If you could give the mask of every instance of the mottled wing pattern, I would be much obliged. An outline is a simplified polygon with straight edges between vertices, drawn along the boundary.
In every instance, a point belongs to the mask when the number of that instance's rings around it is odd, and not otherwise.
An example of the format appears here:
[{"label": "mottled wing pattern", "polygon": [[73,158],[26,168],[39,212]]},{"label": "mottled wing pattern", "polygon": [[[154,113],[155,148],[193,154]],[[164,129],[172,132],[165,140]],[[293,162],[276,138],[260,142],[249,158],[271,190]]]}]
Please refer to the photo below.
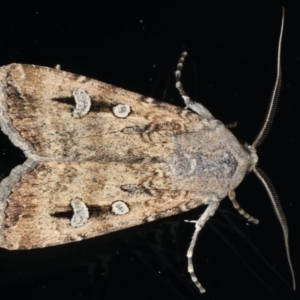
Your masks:
[{"label": "mottled wing pattern", "polygon": [[[43,247],[75,241],[104,234],[181,212],[198,206],[207,200],[200,192],[175,187],[174,183],[178,181],[178,175],[171,170],[170,165],[179,148],[174,141],[174,135],[200,131],[203,127],[200,116],[190,112],[101,82],[54,69],[30,65],[13,64],[0,69],[0,81],[7,83],[2,88],[0,99],[2,130],[9,136],[13,143],[22,149],[28,158],[27,162],[13,170],[10,176],[1,183],[1,204],[3,212],[2,218],[1,247],[12,249]],[[73,213],[71,202],[74,198],[86,203],[90,216],[88,222],[79,228],[72,227],[70,223]],[[75,118],[72,113],[76,105],[72,92],[83,89],[92,98],[92,104],[89,112],[81,118]],[[114,110],[125,104],[131,108],[127,117],[118,117]],[[112,209],[113,203],[123,203],[129,210],[124,213]]]}]

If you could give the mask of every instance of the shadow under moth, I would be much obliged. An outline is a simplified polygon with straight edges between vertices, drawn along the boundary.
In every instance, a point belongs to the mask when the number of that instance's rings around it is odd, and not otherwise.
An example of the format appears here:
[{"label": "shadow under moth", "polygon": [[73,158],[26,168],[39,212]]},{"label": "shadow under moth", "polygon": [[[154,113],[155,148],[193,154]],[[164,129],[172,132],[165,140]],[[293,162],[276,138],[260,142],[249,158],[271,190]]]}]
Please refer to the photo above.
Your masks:
[{"label": "shadow under moth", "polygon": [[40,248],[87,239],[183,212],[202,205],[208,207],[195,223],[195,231],[187,253],[188,267],[192,280],[201,292],[205,291],[195,275],[192,261],[193,251],[200,230],[217,209],[222,199],[228,196],[237,210],[249,221],[258,222],[241,208],[236,200],[234,189],[238,186],[248,172],[253,171],[265,185],[283,229],[288,260],[295,289],[295,280],[289,252],[287,224],[275,192],[264,173],[256,167],[257,161],[256,147],[260,145],[270,126],[280,87],[280,57],[283,23],[283,16],[278,51],[278,72],[269,110],[264,126],[252,145],[241,145],[233,134],[202,105],[191,100],[185,92],[180,81],[182,68],[186,53],[182,54],[176,70],[176,86],[186,105],[186,110],[105,83],[56,69],[32,65],[12,64],[0,68],[0,128],[10,139],[13,144],[21,149],[27,158],[24,164],[15,167],[7,178],[3,179],[0,185],[0,246],[10,250]]}]

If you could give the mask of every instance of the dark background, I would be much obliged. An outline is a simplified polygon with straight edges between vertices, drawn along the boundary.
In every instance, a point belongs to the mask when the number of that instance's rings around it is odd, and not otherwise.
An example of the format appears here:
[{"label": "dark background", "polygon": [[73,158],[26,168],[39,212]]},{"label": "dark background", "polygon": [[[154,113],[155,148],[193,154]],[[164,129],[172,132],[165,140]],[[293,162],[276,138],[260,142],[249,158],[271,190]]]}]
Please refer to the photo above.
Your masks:
[{"label": "dark background", "polygon": [[[238,5],[212,1],[195,4],[190,1],[129,1],[54,1],[31,5],[27,0],[22,4],[8,3],[1,9],[0,66],[16,62],[54,67],[58,63],[67,71],[84,75],[177,105],[184,106],[174,87],[174,70],[181,51],[186,49],[189,53],[183,72],[183,84],[191,97],[202,102],[214,116],[226,124],[238,121],[238,127],[232,131],[243,142],[252,143],[263,121],[275,78],[277,47],[281,18],[281,2],[274,1],[269,5],[253,1],[243,1]],[[183,220],[196,219],[204,211],[202,207],[187,213],[83,242],[42,249],[14,252],[0,249],[0,299],[115,299],[142,299],[299,299],[296,292],[291,291],[291,279],[285,253],[282,232],[262,184],[250,173],[236,191],[238,200],[245,210],[260,220],[260,225],[246,224],[226,198],[218,211],[200,234],[194,256],[195,272],[207,291],[203,296],[198,293],[187,272],[186,252],[194,227]],[[299,162],[296,141],[299,136],[297,103],[300,99],[300,12],[290,1],[286,6],[286,25],[284,31],[282,60],[283,86],[277,113],[270,135],[259,149],[259,166],[268,174],[277,190],[289,224],[291,253],[299,288],[300,284],[299,242],[299,212],[296,208],[298,201]],[[25,161],[22,152],[12,146],[6,137],[0,134],[0,174],[7,176],[12,167]]]}]

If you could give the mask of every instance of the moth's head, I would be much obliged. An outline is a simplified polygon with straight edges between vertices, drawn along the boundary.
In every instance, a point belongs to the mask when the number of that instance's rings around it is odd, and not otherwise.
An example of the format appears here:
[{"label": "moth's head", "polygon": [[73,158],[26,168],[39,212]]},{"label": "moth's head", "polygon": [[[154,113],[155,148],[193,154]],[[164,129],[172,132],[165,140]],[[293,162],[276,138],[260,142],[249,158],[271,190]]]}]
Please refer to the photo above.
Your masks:
[{"label": "moth's head", "polygon": [[251,172],[253,171],[257,164],[258,160],[258,156],[256,150],[256,148],[251,145],[247,145],[246,143],[245,147],[247,150],[250,156],[250,166],[248,171]]}]

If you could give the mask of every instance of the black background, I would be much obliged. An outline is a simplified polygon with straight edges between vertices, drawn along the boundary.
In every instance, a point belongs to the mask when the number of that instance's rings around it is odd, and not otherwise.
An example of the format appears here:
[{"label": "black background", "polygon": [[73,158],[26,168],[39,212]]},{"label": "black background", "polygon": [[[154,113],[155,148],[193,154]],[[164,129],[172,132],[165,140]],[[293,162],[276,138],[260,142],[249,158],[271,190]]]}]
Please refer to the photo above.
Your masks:
[{"label": "black background", "polygon": [[[277,47],[281,17],[281,2],[274,1],[269,5],[253,1],[243,1],[238,5],[212,1],[195,4],[190,1],[123,1],[54,1],[35,4],[25,1],[21,5],[12,2],[1,9],[0,66],[16,62],[54,67],[58,63],[67,71],[84,75],[177,105],[184,106],[174,87],[174,70],[181,51],[186,49],[189,53],[183,72],[183,84],[191,97],[202,102],[216,118],[226,124],[238,121],[238,127],[232,130],[241,141],[252,142],[263,121],[275,78]],[[208,293],[201,296],[191,281],[186,269],[186,252],[194,227],[184,219],[197,219],[203,208],[170,218],[78,243],[28,251],[8,251],[0,248],[0,295],[1,299],[115,299],[273,299],[299,299],[296,292],[290,291],[291,279],[286,258],[281,230],[265,191],[254,175],[250,173],[236,191],[238,200],[247,211],[261,221],[259,225],[246,224],[226,199],[200,235],[194,255],[195,271]],[[296,208],[298,201],[299,162],[296,141],[299,136],[297,103],[300,99],[300,11],[291,3],[287,3],[282,56],[283,86],[277,113],[270,135],[259,149],[259,166],[268,174],[277,190],[289,224],[291,253],[299,286],[299,237],[297,231],[299,224],[299,212]],[[0,134],[0,173],[7,177],[11,168],[25,160],[22,152],[12,146],[6,137]]]}]

